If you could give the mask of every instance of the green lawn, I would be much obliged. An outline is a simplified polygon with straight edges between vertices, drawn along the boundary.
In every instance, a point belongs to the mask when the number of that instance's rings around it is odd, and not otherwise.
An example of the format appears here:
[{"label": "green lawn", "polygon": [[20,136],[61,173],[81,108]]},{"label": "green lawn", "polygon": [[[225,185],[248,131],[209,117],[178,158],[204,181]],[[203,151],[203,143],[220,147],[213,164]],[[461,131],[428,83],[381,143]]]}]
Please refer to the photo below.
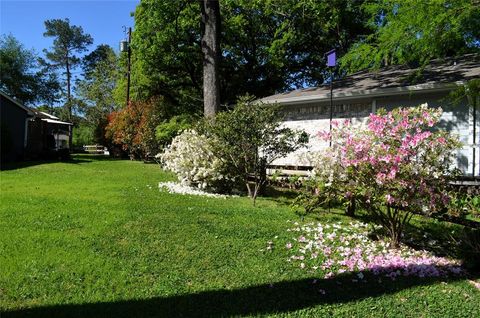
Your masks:
[{"label": "green lawn", "polygon": [[[158,191],[158,181],[174,180],[173,176],[161,171],[157,165],[137,162],[99,159],[89,156],[77,156],[72,162],[31,165],[1,172],[0,237],[0,317],[184,317],[264,316],[289,317],[480,317],[480,292],[464,278],[399,279],[393,282],[352,284],[349,275],[312,284],[313,276],[287,262],[288,253],[281,243],[289,237],[287,220],[298,219],[281,198],[260,198],[255,208],[247,198],[222,199],[175,195]],[[323,221],[351,221],[339,213],[322,216]],[[265,250],[268,241],[276,236],[279,243],[270,251]],[[319,287],[327,291],[325,295],[318,292]]]}]

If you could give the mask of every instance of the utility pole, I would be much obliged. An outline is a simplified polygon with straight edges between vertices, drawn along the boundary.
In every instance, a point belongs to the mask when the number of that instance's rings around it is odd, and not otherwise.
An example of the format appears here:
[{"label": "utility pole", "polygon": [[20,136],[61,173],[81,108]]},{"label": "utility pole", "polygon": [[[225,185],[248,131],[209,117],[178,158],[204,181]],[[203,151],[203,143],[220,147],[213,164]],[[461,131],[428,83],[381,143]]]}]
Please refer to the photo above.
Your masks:
[{"label": "utility pole", "polygon": [[124,25],[124,32],[126,35],[126,39],[122,40],[120,43],[120,51],[123,52],[127,52],[127,80],[126,99],[126,106],[128,106],[130,101],[130,86],[131,64],[131,27],[128,28],[128,32],[126,27]]},{"label": "utility pole", "polygon": [[326,53],[327,59],[327,65],[330,69],[330,125],[329,129],[330,135],[329,145],[331,148],[332,144],[332,138],[331,134],[332,132],[333,110],[333,88],[334,72],[334,68],[336,65],[336,53],[335,49],[333,49]]},{"label": "utility pole", "polygon": [[476,151],[479,146],[477,142],[477,133],[476,129],[477,121],[477,112],[476,108],[477,100],[478,99],[475,95],[472,99],[473,120],[473,137],[472,135],[473,140],[473,144],[472,163],[472,177],[475,178],[475,174],[476,168],[475,170],[476,160]]},{"label": "utility pole", "polygon": [[332,130],[333,112],[333,72],[331,72],[330,87],[330,115],[329,128],[330,136],[329,145],[331,148],[332,144],[332,135],[331,137]]}]

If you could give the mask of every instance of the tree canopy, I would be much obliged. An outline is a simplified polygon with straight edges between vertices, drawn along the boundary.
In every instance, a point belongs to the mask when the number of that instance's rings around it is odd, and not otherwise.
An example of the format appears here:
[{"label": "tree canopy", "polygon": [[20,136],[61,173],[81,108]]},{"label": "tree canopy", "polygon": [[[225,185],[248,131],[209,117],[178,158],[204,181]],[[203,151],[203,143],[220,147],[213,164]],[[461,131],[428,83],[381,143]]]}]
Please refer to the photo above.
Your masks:
[{"label": "tree canopy", "polygon": [[45,23],[46,32],[44,34],[45,37],[54,37],[53,48],[49,51],[45,49],[44,52],[46,57],[51,63],[44,62],[44,64],[56,69],[64,69],[66,89],[66,108],[69,121],[72,119],[72,100],[71,91],[72,69],[79,65],[81,60],[76,54],[84,52],[87,50],[87,46],[93,43],[93,39],[89,34],[85,34],[82,27],[73,25],[70,25],[69,19],[54,19],[50,20],[46,20]]},{"label": "tree canopy", "polygon": [[84,57],[82,65],[83,73],[83,79],[76,81],[76,91],[77,95],[81,100],[84,105],[83,112],[87,118],[93,120],[97,117],[94,113],[108,114],[117,108],[114,96],[114,92],[118,75],[118,65],[117,56],[111,47],[107,45],[100,45],[93,51]]},{"label": "tree canopy", "polygon": [[387,65],[398,64],[412,64],[423,65],[435,58],[441,58],[474,52],[480,52],[480,2],[470,0],[429,0],[425,1],[409,0],[378,0],[363,4],[359,9],[368,16],[367,24],[372,33],[356,42],[341,61],[342,67],[349,72],[353,72],[367,68],[376,68]]},{"label": "tree canopy", "polygon": [[57,100],[58,96],[59,84],[57,78],[54,73],[49,73],[48,70],[40,68],[36,54],[31,50],[26,49],[16,38],[11,35],[7,35],[0,38],[0,67],[1,71],[0,82],[0,89],[25,104],[33,104],[39,102],[51,103]]},{"label": "tree canopy", "polygon": [[[218,33],[219,54],[215,60],[222,111],[235,103],[239,96],[249,95],[258,98],[285,91],[323,84],[329,75],[324,54],[334,47],[341,57],[341,75],[368,68],[375,68],[395,64],[426,65],[431,59],[447,57],[480,51],[480,8],[478,0],[337,0],[325,1],[303,0],[223,0],[213,4],[219,4],[219,23],[215,23]],[[1,88],[26,103],[53,102],[60,87],[57,78],[62,77],[64,106],[61,117],[73,121],[72,108],[80,105],[78,115],[84,115],[89,125],[97,125],[111,112],[124,107],[126,79],[122,74],[126,69],[127,61],[125,53],[116,56],[112,48],[102,45],[83,57],[93,39],[80,26],[72,25],[68,19],[45,20],[45,36],[53,38],[53,47],[44,51],[46,59],[39,65],[36,55],[25,48],[12,37],[3,37],[1,44]],[[140,104],[152,104],[153,113],[158,110],[157,118],[146,126],[150,127],[182,114],[193,115],[203,113],[205,92],[213,92],[211,79],[203,76],[206,49],[202,50],[206,12],[201,5],[209,1],[173,0],[167,1],[141,0],[134,13],[135,25],[132,37],[131,100]],[[73,70],[80,66],[83,72],[73,92]]]},{"label": "tree canopy", "polygon": [[117,108],[114,96],[115,89],[118,76],[118,67],[117,56],[111,47],[107,45],[100,45],[93,51],[84,57],[82,65],[83,73],[83,79],[76,82],[76,93],[77,97],[81,102],[79,103],[80,109],[88,123],[95,129],[94,138],[97,143],[104,144],[104,131],[107,124],[107,116]]},{"label": "tree canopy", "polygon": [[[292,88],[323,82],[326,68],[323,54],[334,46],[341,52],[346,52],[352,42],[367,31],[362,14],[357,12],[358,6],[366,1],[357,0],[320,2],[303,0],[295,1],[226,0],[220,2],[221,20],[221,29],[220,92],[222,105],[233,104],[239,96],[249,93],[257,97],[265,96]],[[200,7],[194,1],[178,0],[163,2],[148,0],[143,0],[137,7],[135,14],[135,28],[132,41],[133,57],[132,84],[135,98],[146,98],[157,95],[164,96],[177,106],[177,112],[200,111],[201,107],[202,77],[202,62],[200,16]]]}]

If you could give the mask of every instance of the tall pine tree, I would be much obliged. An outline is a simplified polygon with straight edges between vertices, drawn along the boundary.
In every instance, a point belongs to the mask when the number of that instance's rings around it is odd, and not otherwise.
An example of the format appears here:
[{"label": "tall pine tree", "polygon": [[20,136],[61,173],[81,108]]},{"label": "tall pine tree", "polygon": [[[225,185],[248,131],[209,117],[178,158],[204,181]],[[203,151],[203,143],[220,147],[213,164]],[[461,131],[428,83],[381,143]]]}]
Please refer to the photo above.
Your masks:
[{"label": "tall pine tree", "polygon": [[72,88],[72,70],[80,64],[81,60],[76,54],[77,54],[87,51],[87,46],[93,43],[93,38],[88,34],[84,33],[83,28],[79,26],[71,25],[69,19],[54,19],[45,21],[46,32],[44,34],[45,37],[54,37],[53,46],[50,51],[44,50],[45,55],[50,63],[44,61],[44,63],[56,69],[60,69],[64,70],[66,90],[66,99],[65,108],[69,122],[72,120],[72,96],[71,92]]}]

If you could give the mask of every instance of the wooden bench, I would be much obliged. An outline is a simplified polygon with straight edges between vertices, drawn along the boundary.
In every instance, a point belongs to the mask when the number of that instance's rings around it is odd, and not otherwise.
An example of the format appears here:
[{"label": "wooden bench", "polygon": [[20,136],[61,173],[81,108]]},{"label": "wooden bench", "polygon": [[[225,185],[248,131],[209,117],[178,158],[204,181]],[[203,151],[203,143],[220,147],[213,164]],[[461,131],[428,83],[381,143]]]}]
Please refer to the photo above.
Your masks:
[{"label": "wooden bench", "polygon": [[109,154],[107,148],[101,145],[84,145],[83,147],[84,151],[85,151],[91,154],[102,154],[107,155]]}]

